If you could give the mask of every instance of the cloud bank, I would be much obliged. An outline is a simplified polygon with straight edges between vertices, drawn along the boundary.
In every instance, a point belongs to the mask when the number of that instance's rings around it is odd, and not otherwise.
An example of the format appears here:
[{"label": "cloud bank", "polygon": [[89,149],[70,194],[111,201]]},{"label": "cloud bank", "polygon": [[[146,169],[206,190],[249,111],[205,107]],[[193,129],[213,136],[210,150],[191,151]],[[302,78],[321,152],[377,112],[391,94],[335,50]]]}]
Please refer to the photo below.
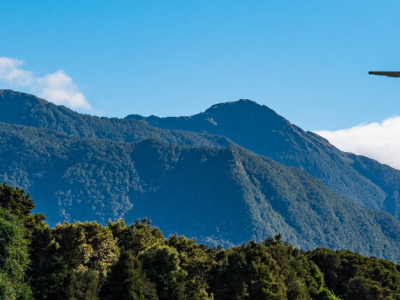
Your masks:
[{"label": "cloud bank", "polygon": [[344,151],[366,156],[400,170],[400,116],[396,116],[385,120],[381,122],[376,122],[357,126],[347,129],[335,131],[316,131],[317,134],[327,139],[332,144],[341,150]]},{"label": "cloud bank", "polygon": [[25,63],[23,61],[6,57],[0,57],[0,81],[6,82],[11,86],[17,88],[24,88],[38,96],[59,105],[64,105],[73,108],[80,108],[90,110],[91,107],[84,95],[74,83],[72,78],[67,75],[63,70],[59,70],[54,73],[46,75],[42,77],[36,77],[32,71],[25,70],[20,67]]}]

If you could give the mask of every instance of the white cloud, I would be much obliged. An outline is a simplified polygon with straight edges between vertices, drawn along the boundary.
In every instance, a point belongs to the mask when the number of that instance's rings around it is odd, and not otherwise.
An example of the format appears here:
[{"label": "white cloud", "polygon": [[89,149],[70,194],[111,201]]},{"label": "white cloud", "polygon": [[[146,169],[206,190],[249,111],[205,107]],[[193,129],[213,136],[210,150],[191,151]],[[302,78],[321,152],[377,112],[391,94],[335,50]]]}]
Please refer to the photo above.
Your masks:
[{"label": "white cloud", "polygon": [[24,86],[30,85],[32,81],[33,77],[31,72],[18,69],[19,66],[23,65],[23,61],[18,60],[5,57],[0,57],[0,79],[4,80],[9,83]]},{"label": "white cloud", "polygon": [[46,75],[42,77],[36,77],[32,71],[23,70],[21,67],[24,63],[23,61],[6,57],[0,57],[0,81],[3,81],[9,84],[14,88],[26,88],[28,91],[56,104],[63,105],[73,108],[82,108],[88,110],[92,109],[84,95],[74,83],[72,78],[66,74],[63,70],[59,70],[54,73]]},{"label": "white cloud", "polygon": [[400,170],[400,116],[396,116],[385,120],[380,123],[376,122],[364,125],[360,125],[347,129],[335,131],[316,131],[316,133],[327,139],[332,144],[341,150],[344,151],[366,156]]},{"label": "white cloud", "polygon": [[40,96],[46,99],[51,99],[52,102],[59,104],[63,104],[65,103],[75,108],[80,108],[89,109],[91,108],[89,104],[86,100],[84,95],[79,90],[73,82],[71,77],[65,74],[64,70],[60,70],[56,72],[37,79],[38,86],[41,91]]}]

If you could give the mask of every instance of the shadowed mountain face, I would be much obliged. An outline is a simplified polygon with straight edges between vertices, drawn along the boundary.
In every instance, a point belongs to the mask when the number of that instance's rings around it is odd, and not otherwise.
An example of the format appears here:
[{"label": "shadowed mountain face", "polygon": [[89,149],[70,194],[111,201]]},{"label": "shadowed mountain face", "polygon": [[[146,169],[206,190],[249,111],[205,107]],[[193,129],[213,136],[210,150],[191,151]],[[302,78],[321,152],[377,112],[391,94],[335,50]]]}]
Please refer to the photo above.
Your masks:
[{"label": "shadowed mountain face", "polygon": [[152,139],[135,143],[115,142],[90,138],[73,137],[56,131],[0,123],[0,180],[27,189],[37,204],[36,211],[43,211],[53,226],[56,222],[80,220],[96,220],[104,223],[108,220],[123,217],[129,224],[137,218],[149,217],[167,234],[177,233],[197,237],[200,242],[215,245],[219,244],[227,246],[244,242],[252,239],[259,241],[280,232],[284,239],[304,249],[311,249],[316,247],[345,248],[367,255],[373,255],[399,261],[400,223],[387,213],[371,210],[329,190],[320,181],[303,171],[282,165],[268,158],[260,156],[234,145],[225,148],[183,147]]},{"label": "shadowed mountain face", "polygon": [[368,158],[340,151],[323,138],[311,132],[307,132],[292,124],[269,108],[248,100],[240,100],[238,101],[214,105],[203,113],[188,117],[173,117],[161,118],[153,116],[145,117],[130,114],[126,119],[140,120],[158,128],[185,130],[224,136],[241,146],[254,152],[271,158],[287,166],[293,166],[304,170],[322,181],[330,189],[370,208],[386,211],[400,219],[399,191],[400,187],[400,171],[394,169]]}]

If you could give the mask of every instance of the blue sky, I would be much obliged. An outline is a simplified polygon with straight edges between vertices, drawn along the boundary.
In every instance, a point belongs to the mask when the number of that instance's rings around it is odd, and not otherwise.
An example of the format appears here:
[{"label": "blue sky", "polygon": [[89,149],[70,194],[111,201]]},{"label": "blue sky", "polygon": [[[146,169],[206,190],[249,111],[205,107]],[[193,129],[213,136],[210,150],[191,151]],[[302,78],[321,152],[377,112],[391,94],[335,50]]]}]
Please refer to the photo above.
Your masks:
[{"label": "blue sky", "polygon": [[[0,75],[0,88],[9,88],[47,96],[72,107],[73,101],[87,101],[75,110],[82,112],[113,117],[122,117],[132,113],[163,116],[190,115],[203,111],[213,104],[247,98],[268,106],[294,123],[307,130],[323,130],[336,131],[383,120],[400,115],[400,80],[368,75],[368,70],[400,70],[400,35],[397,27],[400,14],[400,1],[221,1],[1,1],[0,6],[0,56],[8,66]],[[60,94],[56,87],[69,89]],[[22,81],[16,80],[17,76],[25,76]],[[11,76],[10,70],[19,71]]]}]

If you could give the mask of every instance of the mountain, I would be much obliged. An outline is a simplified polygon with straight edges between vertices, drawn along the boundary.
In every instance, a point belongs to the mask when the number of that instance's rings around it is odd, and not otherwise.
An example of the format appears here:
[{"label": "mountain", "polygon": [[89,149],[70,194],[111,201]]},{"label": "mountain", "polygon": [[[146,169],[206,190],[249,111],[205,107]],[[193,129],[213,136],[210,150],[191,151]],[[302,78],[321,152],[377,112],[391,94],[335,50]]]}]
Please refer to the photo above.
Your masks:
[{"label": "mountain", "polygon": [[287,166],[293,166],[306,171],[320,180],[330,189],[370,208],[381,210],[387,212],[400,219],[400,171],[394,169],[368,158],[340,151],[323,138],[311,132],[303,130],[282,117],[269,108],[249,100],[238,100],[240,101],[216,104],[202,113],[187,117],[174,117],[160,118],[155,116],[145,117],[137,115],[129,115],[125,119],[143,121],[157,128],[184,130],[225,136],[237,144],[258,154],[269,157]]},{"label": "mountain", "polygon": [[150,138],[158,138],[167,142],[187,146],[196,146],[223,147],[235,143],[258,154],[269,157],[285,165],[302,169],[319,179],[330,189],[370,208],[386,211],[400,220],[400,171],[394,169],[367,158],[340,151],[323,138],[313,133],[302,130],[267,107],[248,100],[242,100],[214,105],[203,113],[188,117],[176,117],[160,118],[152,116],[146,118],[138,115],[130,115],[124,119],[99,117],[77,113],[63,106],[58,106],[31,95],[9,90],[0,90],[0,122],[23,125],[56,130],[74,136],[95,138],[116,141],[135,142]]},{"label": "mountain", "polygon": [[143,122],[114,118],[98,117],[85,114],[85,115],[75,112],[63,106],[58,106],[43,99],[38,98],[32,95],[8,90],[0,90],[0,122],[23,125],[40,128],[51,129],[71,135],[82,137],[87,137],[117,141],[135,142],[148,138],[158,138],[170,143],[175,143],[186,146],[227,146],[233,142],[223,137],[209,135],[201,133],[185,132],[174,130],[165,130],[153,127]]},{"label": "mountain", "polygon": [[103,223],[123,216],[128,224],[140,217],[149,216],[167,235],[175,232],[197,238],[201,242],[213,245],[234,245],[253,239],[259,241],[278,233],[282,233],[282,238],[305,250],[317,247],[345,248],[367,255],[373,255],[399,262],[400,223],[387,213],[371,210],[329,190],[318,180],[307,173],[296,168],[288,167],[234,145],[226,147],[184,147],[167,143],[158,139],[149,139],[134,143],[108,141],[99,139],[75,137],[52,130],[0,123],[0,180],[29,190],[37,205],[36,211],[45,213],[51,226],[58,222],[80,220],[96,220]]},{"label": "mountain", "polygon": [[[387,213],[370,209],[356,203],[352,199],[371,208],[385,210],[398,217],[398,203],[399,171],[367,158],[339,151],[324,139],[312,133],[303,131],[268,108],[247,100],[215,105],[202,114],[190,117],[166,118],[131,116],[125,119],[103,118],[79,114],[61,106],[57,106],[34,96],[7,90],[0,90],[0,180],[30,191],[37,204],[37,211],[44,211],[51,226],[58,222],[80,220],[96,220],[103,223],[123,216],[129,222],[145,216],[157,221],[157,225],[167,234],[176,232],[197,237],[199,241],[212,245],[232,245],[253,239],[260,240],[278,233],[296,246],[308,249],[318,247],[345,248],[367,255],[373,255],[399,261],[400,223]],[[246,146],[251,152],[235,144]],[[282,165],[275,160],[296,168]],[[268,155],[273,159],[256,154]]]}]

